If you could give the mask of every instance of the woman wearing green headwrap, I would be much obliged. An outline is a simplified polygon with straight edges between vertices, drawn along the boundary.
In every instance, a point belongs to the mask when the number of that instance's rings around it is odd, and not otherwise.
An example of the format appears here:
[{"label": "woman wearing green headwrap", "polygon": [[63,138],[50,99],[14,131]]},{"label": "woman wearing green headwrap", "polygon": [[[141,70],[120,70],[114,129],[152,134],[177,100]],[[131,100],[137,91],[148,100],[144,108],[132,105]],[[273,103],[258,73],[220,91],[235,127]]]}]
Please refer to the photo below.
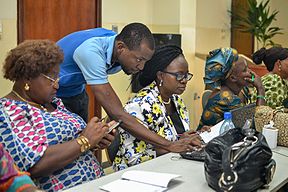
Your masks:
[{"label": "woman wearing green headwrap", "polygon": [[[166,139],[175,143],[177,142],[181,148],[182,152],[192,150],[196,147],[201,145],[201,143],[198,135],[192,133],[192,131],[189,132],[189,117],[188,112],[181,98],[178,96],[185,91],[187,82],[194,76],[188,71],[188,64],[183,55],[182,51],[179,47],[170,45],[157,48],[151,60],[147,62],[142,73],[139,77],[139,82],[144,88],[137,93],[135,97],[128,102],[123,109],[133,116],[150,130],[160,135]],[[154,158],[160,155],[169,152],[145,142],[141,138],[137,138],[133,136],[128,132],[121,128],[119,129],[120,137],[120,144],[119,149],[113,163],[114,170],[120,170],[143,162]]]},{"label": "woman wearing green headwrap", "polygon": [[[260,78],[252,71],[248,67],[246,60],[238,55],[237,50],[230,48],[219,48],[221,49],[216,49],[210,52],[207,58],[205,68],[205,74],[204,81],[207,86],[212,88],[213,90],[203,111],[198,128],[201,129],[205,125],[212,126],[223,120],[223,116],[224,112],[229,111],[240,106],[244,104],[239,96],[240,92],[247,86],[251,86],[255,87],[259,95],[266,95]],[[265,100],[260,97],[257,100],[256,104],[261,105],[265,104]]]}]

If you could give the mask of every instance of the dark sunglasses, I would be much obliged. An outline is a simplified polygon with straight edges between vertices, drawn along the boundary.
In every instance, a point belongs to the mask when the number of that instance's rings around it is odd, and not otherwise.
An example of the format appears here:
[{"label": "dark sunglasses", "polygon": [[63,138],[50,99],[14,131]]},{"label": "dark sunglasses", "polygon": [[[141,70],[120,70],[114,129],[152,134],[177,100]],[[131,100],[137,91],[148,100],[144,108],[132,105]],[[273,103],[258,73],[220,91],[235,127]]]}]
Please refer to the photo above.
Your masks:
[{"label": "dark sunglasses", "polygon": [[194,74],[188,73],[185,74],[175,73],[164,71],[161,72],[166,73],[172,75],[176,77],[176,80],[180,81],[184,80],[184,79],[188,81],[192,79],[193,75]]}]

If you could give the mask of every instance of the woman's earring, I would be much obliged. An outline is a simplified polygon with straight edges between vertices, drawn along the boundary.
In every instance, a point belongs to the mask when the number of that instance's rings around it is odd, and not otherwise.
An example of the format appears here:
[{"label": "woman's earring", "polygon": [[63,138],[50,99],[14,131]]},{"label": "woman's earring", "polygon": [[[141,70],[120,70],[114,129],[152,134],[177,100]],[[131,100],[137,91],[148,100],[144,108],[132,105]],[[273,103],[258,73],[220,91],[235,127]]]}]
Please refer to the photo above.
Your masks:
[{"label": "woman's earring", "polygon": [[160,80],[159,86],[161,87],[163,84],[163,80]]},{"label": "woman's earring", "polygon": [[30,88],[28,84],[26,83],[24,87],[25,91],[28,91]]},{"label": "woman's earring", "polygon": [[281,71],[281,65],[279,65],[279,71]]}]

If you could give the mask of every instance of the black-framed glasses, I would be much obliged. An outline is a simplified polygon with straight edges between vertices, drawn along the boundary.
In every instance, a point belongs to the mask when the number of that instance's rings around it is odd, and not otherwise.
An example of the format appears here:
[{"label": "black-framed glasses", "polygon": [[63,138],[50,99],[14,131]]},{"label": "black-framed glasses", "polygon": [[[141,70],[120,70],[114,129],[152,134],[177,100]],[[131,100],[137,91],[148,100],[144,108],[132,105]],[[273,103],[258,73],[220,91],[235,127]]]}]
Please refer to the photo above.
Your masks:
[{"label": "black-framed glasses", "polygon": [[56,79],[50,77],[42,73],[41,74],[41,75],[48,79],[49,81],[50,79],[51,85],[55,85],[59,83],[60,78],[59,77]]},{"label": "black-framed glasses", "polygon": [[174,73],[166,71],[161,71],[164,73],[166,73],[172,75],[176,77],[176,80],[180,81],[184,80],[184,79],[188,81],[192,79],[193,75],[194,74],[188,73],[184,74],[178,73]]}]

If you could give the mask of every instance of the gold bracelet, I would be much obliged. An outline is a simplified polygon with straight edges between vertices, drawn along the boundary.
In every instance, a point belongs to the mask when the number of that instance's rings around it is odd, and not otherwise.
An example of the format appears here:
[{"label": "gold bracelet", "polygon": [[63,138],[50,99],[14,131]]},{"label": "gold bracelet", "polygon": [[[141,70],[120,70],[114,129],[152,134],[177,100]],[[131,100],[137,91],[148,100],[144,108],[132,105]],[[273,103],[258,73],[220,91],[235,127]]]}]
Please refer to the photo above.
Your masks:
[{"label": "gold bracelet", "polygon": [[85,152],[85,148],[83,143],[81,139],[80,138],[76,138],[77,143],[80,145],[80,149],[81,153]]},{"label": "gold bracelet", "polygon": [[84,144],[85,148],[85,150],[89,150],[91,147],[90,142],[89,144],[89,140],[84,136],[82,135],[79,137]]},{"label": "gold bracelet", "polygon": [[265,96],[261,95],[257,95],[256,97],[257,99],[261,99],[265,100]]},{"label": "gold bracelet", "polygon": [[80,149],[81,153],[83,153],[89,150],[91,146],[89,142],[89,141],[85,136],[81,135],[80,137],[76,138],[77,143],[80,145]]}]

